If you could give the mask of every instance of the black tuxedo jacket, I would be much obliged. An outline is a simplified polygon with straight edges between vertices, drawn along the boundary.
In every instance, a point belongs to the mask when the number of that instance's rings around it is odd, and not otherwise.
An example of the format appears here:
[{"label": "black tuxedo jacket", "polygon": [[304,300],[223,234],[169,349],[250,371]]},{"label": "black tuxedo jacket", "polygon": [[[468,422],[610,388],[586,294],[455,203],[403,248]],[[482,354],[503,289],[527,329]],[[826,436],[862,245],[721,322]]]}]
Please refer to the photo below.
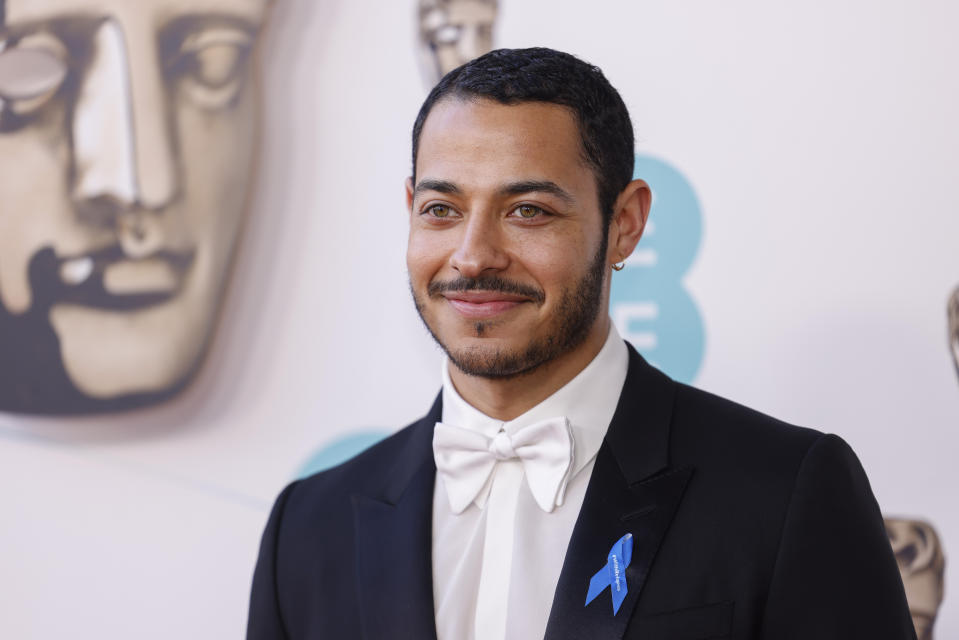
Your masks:
[{"label": "black tuxedo jacket", "polygon": [[[647,364],[630,346],[629,370],[619,403],[596,461],[565,558],[546,630],[546,639],[702,640],[716,638],[783,640],[915,639],[901,581],[868,480],[853,452],[840,438],[792,426],[672,380]],[[431,448],[432,430],[442,411],[438,398],[428,415],[342,465],[289,485],[278,497],[265,531],[253,580],[248,639],[435,639],[431,559],[432,500],[435,471]],[[633,559],[626,570],[627,596],[617,615],[613,615],[609,589],[584,607],[590,577],[604,566],[611,545],[626,533],[634,535]]]}]

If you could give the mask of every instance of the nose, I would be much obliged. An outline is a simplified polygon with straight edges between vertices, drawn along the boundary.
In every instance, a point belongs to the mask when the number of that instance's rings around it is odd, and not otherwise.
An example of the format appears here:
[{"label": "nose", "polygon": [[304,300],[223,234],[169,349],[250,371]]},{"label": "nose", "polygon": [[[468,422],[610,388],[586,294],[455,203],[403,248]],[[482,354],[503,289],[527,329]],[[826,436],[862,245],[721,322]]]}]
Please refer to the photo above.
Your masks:
[{"label": "nose", "polygon": [[486,52],[482,47],[481,38],[477,27],[473,25],[465,25],[461,27],[458,41],[456,44],[457,52],[462,63],[464,63],[477,57]]},{"label": "nose", "polygon": [[496,222],[495,214],[478,213],[469,216],[461,227],[463,231],[459,242],[449,261],[450,266],[465,278],[475,278],[506,269],[510,262],[508,253],[503,245],[504,237]]},{"label": "nose", "polygon": [[105,226],[114,225],[119,214],[136,209],[154,211],[162,210],[176,197],[178,188],[175,158],[162,73],[153,37],[125,39],[123,30],[117,20],[109,19],[99,25],[94,35],[91,59],[82,80],[73,114],[73,156],[74,172],[73,195],[80,216],[87,223]]}]

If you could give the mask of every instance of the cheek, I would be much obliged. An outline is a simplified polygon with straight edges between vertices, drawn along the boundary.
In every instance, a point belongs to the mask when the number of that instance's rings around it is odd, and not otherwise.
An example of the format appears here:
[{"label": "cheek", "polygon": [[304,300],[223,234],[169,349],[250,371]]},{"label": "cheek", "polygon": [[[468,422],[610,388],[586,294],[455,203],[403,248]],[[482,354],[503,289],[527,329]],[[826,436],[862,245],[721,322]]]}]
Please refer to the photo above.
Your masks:
[{"label": "cheek", "polygon": [[251,172],[256,148],[258,124],[255,96],[246,89],[236,103],[229,107],[219,110],[206,110],[196,106],[181,95],[178,101],[177,116],[179,145],[187,180],[192,182],[191,187],[202,190],[206,183],[206,191],[214,190],[219,198],[227,196],[233,191],[246,192],[247,180]]},{"label": "cheek", "polygon": [[181,96],[177,116],[184,198],[184,222],[201,241],[211,238],[220,239],[227,249],[231,246],[241,225],[252,181],[257,138],[257,118],[255,97],[246,88],[236,104],[228,108],[214,111],[200,109]]},{"label": "cheek", "polygon": [[0,307],[19,313],[28,309],[33,299],[28,276],[29,260],[37,249],[50,244],[63,252],[88,248],[89,235],[76,228],[76,221],[67,191],[65,177],[68,171],[67,136],[59,122],[51,121],[32,124],[15,131],[0,133]]},{"label": "cheek", "polygon": [[19,229],[46,227],[48,232],[57,226],[56,218],[50,214],[58,209],[70,209],[65,177],[69,168],[66,159],[66,135],[62,135],[57,144],[46,144],[50,139],[41,132],[30,127],[19,131],[0,134],[0,238],[7,240]]},{"label": "cheek", "polygon": [[545,287],[578,280],[583,269],[592,262],[598,243],[574,233],[562,234],[531,234],[518,240],[512,247],[513,263],[518,264]]},{"label": "cheek", "polygon": [[444,45],[436,48],[436,54],[441,67],[445,71],[451,70],[473,57],[464,58],[456,45]]},{"label": "cheek", "polygon": [[409,235],[407,253],[407,266],[411,282],[415,287],[424,286],[430,282],[443,268],[447,263],[449,249],[443,233],[432,232],[412,228]]}]

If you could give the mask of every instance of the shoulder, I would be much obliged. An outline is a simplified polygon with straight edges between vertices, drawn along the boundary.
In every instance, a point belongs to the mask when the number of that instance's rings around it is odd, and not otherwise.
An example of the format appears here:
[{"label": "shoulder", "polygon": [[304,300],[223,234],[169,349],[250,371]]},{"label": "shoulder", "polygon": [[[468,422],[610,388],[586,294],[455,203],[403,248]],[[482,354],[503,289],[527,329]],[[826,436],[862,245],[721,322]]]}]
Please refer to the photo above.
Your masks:
[{"label": "shoulder", "polygon": [[824,485],[834,482],[836,478],[849,475],[862,475],[861,465],[849,445],[838,436],[811,428],[796,426],[719,396],[676,382],[676,389],[670,433],[670,455],[673,466],[691,465],[697,469],[697,475],[703,475],[718,484],[737,487],[751,495],[761,487],[762,494],[772,492],[787,500],[801,478],[818,479]]},{"label": "shoulder", "polygon": [[427,417],[406,426],[343,463],[291,483],[277,501],[285,501],[285,511],[301,514],[322,515],[330,509],[348,508],[354,494],[376,495],[388,492],[397,475],[404,473],[404,467],[414,466],[430,449],[431,426]]},{"label": "shoulder", "polygon": [[717,448],[728,455],[738,451],[747,455],[754,453],[776,456],[805,451],[824,434],[818,430],[793,425],[725,398],[679,383],[674,383],[676,388],[673,409],[671,430],[672,442],[676,447],[697,444],[711,448]]},{"label": "shoulder", "polygon": [[670,466],[674,468],[692,468],[692,476],[684,503],[687,508],[686,516],[699,523],[707,521],[729,539],[743,541],[764,551],[767,561],[772,562],[788,524],[800,532],[823,522],[816,512],[830,510],[836,523],[854,519],[867,528],[881,522],[866,475],[854,452],[839,436],[794,425],[709,393],[676,383],[669,439]]}]

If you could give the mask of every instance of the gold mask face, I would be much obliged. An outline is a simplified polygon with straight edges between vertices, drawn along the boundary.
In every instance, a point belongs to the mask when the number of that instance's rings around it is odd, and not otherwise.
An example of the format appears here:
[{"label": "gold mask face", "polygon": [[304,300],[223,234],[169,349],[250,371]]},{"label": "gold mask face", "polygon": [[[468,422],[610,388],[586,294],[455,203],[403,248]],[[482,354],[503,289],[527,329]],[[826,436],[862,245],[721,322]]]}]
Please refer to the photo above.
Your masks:
[{"label": "gold mask face", "polygon": [[938,536],[930,524],[923,521],[885,518],[886,530],[900,570],[918,640],[931,640],[935,620],[943,598],[944,586],[944,555]]},{"label": "gold mask face", "polygon": [[244,217],[256,150],[258,98],[251,55],[270,4],[263,0],[0,0],[0,333],[0,411],[66,414],[127,409],[162,400],[184,387],[208,348]]},{"label": "gold mask face", "polygon": [[427,84],[431,87],[448,72],[465,63],[490,51],[493,46],[493,30],[498,10],[497,0],[419,0],[419,35],[422,63]]}]

